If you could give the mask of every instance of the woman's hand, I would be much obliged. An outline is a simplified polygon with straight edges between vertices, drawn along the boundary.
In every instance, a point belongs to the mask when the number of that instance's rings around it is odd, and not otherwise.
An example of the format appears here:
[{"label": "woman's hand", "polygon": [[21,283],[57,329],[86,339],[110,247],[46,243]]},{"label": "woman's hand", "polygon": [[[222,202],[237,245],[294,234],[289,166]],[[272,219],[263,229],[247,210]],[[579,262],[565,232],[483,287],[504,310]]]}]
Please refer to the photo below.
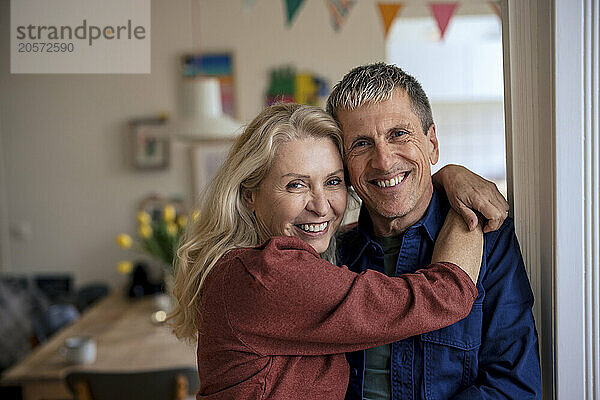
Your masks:
[{"label": "woman's hand", "polygon": [[477,226],[478,220],[477,216],[474,211],[478,212],[488,220],[482,232],[490,232],[498,229],[502,224],[508,215],[509,206],[507,202],[499,191],[494,183],[487,180],[461,166],[452,164],[445,166],[432,176],[433,182],[443,188],[453,209],[459,213],[472,231]]},{"label": "woman's hand", "polygon": [[448,213],[443,226],[436,240],[431,263],[440,262],[450,262],[457,265],[467,273],[476,285],[482,260],[483,250],[483,233],[479,223],[474,230],[469,230],[461,217],[452,208]]}]

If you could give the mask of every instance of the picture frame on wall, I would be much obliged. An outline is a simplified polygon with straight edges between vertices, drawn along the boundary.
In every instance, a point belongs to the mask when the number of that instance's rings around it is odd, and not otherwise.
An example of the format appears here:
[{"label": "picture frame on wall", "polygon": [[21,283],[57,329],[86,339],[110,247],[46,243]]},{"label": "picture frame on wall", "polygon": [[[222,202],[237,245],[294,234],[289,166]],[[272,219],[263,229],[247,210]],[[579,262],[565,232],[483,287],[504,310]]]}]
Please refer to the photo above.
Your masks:
[{"label": "picture frame on wall", "polygon": [[223,112],[233,118],[236,118],[235,112],[234,79],[234,67],[232,54],[228,52],[216,52],[212,53],[186,54],[182,57],[182,76],[187,79],[192,79],[196,77],[214,77],[218,79],[221,91],[221,100]]},{"label": "picture frame on wall", "polygon": [[214,177],[217,171],[226,158],[234,140],[225,140],[215,141],[201,145],[193,146],[190,149],[190,153],[192,177],[192,192],[195,202],[206,190],[210,182]]},{"label": "picture frame on wall", "polygon": [[131,157],[133,168],[140,170],[164,170],[168,168],[170,164],[170,142],[168,138],[165,134],[165,129],[167,118],[163,117],[150,117],[131,121],[129,124],[131,139]]}]

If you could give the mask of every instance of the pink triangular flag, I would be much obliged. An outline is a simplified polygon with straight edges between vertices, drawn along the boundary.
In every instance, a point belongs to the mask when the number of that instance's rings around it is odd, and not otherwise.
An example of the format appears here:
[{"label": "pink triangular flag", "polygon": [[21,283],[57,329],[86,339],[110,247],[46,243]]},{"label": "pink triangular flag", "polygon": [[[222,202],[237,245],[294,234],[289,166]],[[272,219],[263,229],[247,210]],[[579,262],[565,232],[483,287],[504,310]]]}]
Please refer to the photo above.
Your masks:
[{"label": "pink triangular flag", "polygon": [[502,14],[500,6],[497,2],[494,1],[489,3],[494,12],[497,16],[500,21],[502,20]]},{"label": "pink triangular flag", "polygon": [[458,4],[458,2],[450,2],[446,3],[429,3],[429,6],[435,18],[437,23],[440,30],[440,38],[444,38],[445,31],[448,25],[450,20],[453,15]]}]

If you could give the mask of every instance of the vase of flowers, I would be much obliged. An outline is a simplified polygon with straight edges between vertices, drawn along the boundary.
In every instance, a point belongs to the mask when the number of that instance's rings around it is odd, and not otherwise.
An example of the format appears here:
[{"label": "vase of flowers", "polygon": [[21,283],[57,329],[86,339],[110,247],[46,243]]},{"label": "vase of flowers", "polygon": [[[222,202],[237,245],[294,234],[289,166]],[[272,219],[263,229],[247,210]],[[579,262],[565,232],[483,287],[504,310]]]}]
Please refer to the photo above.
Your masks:
[{"label": "vase of flowers", "polygon": [[[188,220],[187,216],[182,212],[177,213],[176,207],[168,203],[158,212],[154,212],[152,215],[146,211],[140,211],[136,214],[138,225],[136,241],[130,235],[123,233],[118,234],[116,238],[117,244],[124,249],[130,249],[142,254],[148,255],[152,259],[158,262],[162,267],[164,286],[165,293],[172,294],[173,274],[174,262],[178,246]],[[118,272],[127,274],[131,272],[133,268],[133,263],[128,260],[122,260],[117,265]]]}]

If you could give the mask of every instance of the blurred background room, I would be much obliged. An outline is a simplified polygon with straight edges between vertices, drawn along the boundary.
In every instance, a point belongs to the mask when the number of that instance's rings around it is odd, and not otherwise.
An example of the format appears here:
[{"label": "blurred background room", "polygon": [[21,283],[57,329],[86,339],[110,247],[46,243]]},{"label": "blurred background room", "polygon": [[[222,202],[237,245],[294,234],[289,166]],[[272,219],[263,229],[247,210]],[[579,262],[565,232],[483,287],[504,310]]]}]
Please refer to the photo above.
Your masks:
[{"label": "blurred background room", "polygon": [[[449,163],[462,164],[497,184],[506,197],[511,195],[507,183],[507,160],[503,42],[501,2],[479,0],[433,3],[417,0],[382,2],[374,0],[151,0],[151,41],[150,74],[95,73],[11,74],[10,57],[10,0],[0,0],[0,279],[0,371],[13,373],[4,383],[12,387],[13,398],[45,398],[43,386],[21,390],[17,377],[25,375],[25,369],[11,370],[20,362],[45,363],[47,371],[59,371],[63,378],[71,366],[51,350],[30,360],[32,352],[60,335],[52,349],[55,353],[68,335],[62,331],[86,316],[93,307],[119,289],[133,299],[168,291],[173,255],[179,238],[186,225],[201,217],[194,206],[236,134],[266,105],[276,101],[294,101],[323,106],[332,87],[354,66],[382,61],[398,65],[420,81],[430,99],[440,145],[440,160],[434,170]],[[161,327],[156,340],[164,340],[169,331],[162,324],[168,301],[147,306],[148,320]],[[86,333],[93,336],[126,315],[129,305],[118,303],[124,312],[102,314],[106,325]],[[53,396],[64,399],[70,396],[63,381]],[[98,362],[102,362],[102,344],[110,340],[97,334]],[[189,364],[193,367],[194,351],[191,347]]]}]

